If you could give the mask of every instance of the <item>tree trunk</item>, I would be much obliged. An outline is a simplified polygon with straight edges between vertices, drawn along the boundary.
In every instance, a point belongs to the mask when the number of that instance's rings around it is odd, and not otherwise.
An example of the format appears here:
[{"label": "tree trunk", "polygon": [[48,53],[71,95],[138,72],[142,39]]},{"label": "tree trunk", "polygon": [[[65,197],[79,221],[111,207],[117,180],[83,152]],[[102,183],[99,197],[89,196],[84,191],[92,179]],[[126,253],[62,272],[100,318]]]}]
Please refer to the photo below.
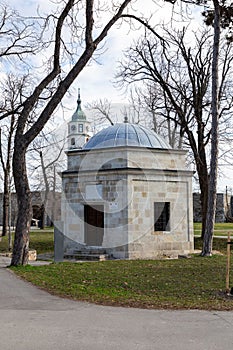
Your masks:
[{"label": "tree trunk", "polygon": [[53,171],[53,181],[52,196],[52,200],[53,206],[52,204],[51,219],[51,224],[52,228],[54,226],[55,216],[56,200],[56,167],[54,164]]},{"label": "tree trunk", "polygon": [[208,205],[208,184],[201,192],[201,197],[202,215],[202,227],[201,238],[204,239],[204,236],[206,228],[207,211]]},{"label": "tree trunk", "polygon": [[203,240],[206,226],[207,211],[208,199],[208,183],[209,181],[207,168],[207,164],[204,164],[200,166],[199,167],[197,162],[196,161],[197,166],[198,180],[199,178],[200,194],[201,209],[202,219],[202,231],[201,236]]},{"label": "tree trunk", "polygon": [[41,216],[42,220],[40,228],[43,229],[44,229],[45,223],[45,209],[47,205],[50,188],[49,190],[49,184],[46,172],[46,168],[44,162],[43,154],[41,150],[40,153],[41,165],[42,171],[45,187],[45,193],[42,206],[41,209]]},{"label": "tree trunk", "polygon": [[206,151],[202,152],[199,151],[199,158],[201,163],[202,164],[198,163],[197,170],[199,181],[200,189],[201,193],[200,196],[202,215],[202,231],[201,236],[203,240],[205,238],[204,237],[206,226],[207,211],[208,205],[208,196],[209,180],[208,171],[205,152]]},{"label": "tree trunk", "polygon": [[8,223],[9,217],[9,174],[7,173],[7,169],[5,169],[4,174],[4,184],[3,201],[3,223],[2,232],[2,236],[6,236],[7,234]]},{"label": "tree trunk", "polygon": [[11,189],[9,192],[9,215],[8,226],[9,224],[8,229],[8,250],[11,251],[12,251],[12,226],[11,228],[12,220],[12,208],[11,193]]},{"label": "tree trunk", "polygon": [[196,147],[195,139],[194,141],[193,138],[193,134],[190,134],[189,141],[191,148],[192,148],[195,160],[199,183],[200,189],[201,194],[200,195],[201,206],[202,220],[202,232],[201,236],[203,240],[205,231],[206,223],[207,211],[208,199],[208,195],[209,179],[207,163],[206,158],[206,153],[204,143],[204,129],[202,128],[198,128],[198,147]]},{"label": "tree trunk", "polygon": [[29,233],[31,222],[32,215],[31,196],[27,175],[25,153],[26,155],[26,148],[23,143],[16,137],[15,143],[15,147],[21,150],[21,152],[14,152],[13,161],[13,171],[16,191],[18,207],[18,211],[14,242],[13,253],[11,264],[12,266],[25,265],[28,263],[29,241]]},{"label": "tree trunk", "polygon": [[6,236],[7,234],[7,230],[9,223],[9,219],[10,213],[9,215],[9,210],[10,204],[9,206],[10,196],[10,188],[9,190],[10,183],[9,178],[10,180],[11,166],[11,162],[12,158],[11,154],[12,140],[14,131],[15,123],[15,117],[13,114],[11,117],[11,121],[8,139],[7,142],[7,156],[5,166],[2,156],[2,150],[0,151],[1,153],[1,161],[4,173],[4,182],[3,203],[3,219],[2,236]]},{"label": "tree trunk", "polygon": [[217,178],[218,156],[219,124],[219,85],[218,68],[219,56],[220,34],[220,8],[218,0],[213,0],[215,12],[214,25],[214,39],[213,50],[212,73],[212,113],[211,144],[211,157],[210,166],[209,183],[208,204],[206,226],[203,243],[202,256],[212,256],[212,247],[213,235],[215,219],[216,205],[217,189]]}]

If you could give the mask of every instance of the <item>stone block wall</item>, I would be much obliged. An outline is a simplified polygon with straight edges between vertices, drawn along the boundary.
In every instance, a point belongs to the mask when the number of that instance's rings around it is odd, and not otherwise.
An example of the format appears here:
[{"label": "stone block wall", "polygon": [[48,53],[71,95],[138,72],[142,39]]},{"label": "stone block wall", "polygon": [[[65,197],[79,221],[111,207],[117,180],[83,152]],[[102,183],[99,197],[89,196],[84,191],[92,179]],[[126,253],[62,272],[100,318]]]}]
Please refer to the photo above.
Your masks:
[{"label": "stone block wall", "polygon": [[[185,152],[181,151],[153,149],[147,149],[132,147],[121,147],[112,149],[85,151],[73,151],[68,153],[68,169],[63,174],[62,220],[64,224],[64,250],[71,250],[88,249],[85,242],[84,208],[85,204],[95,207],[95,204],[104,206],[104,236],[101,248],[105,248],[108,254],[112,255],[116,258],[128,258],[132,259],[145,258],[156,258],[164,255],[175,256],[193,251],[192,190],[191,182],[192,172],[187,171],[185,165]],[[154,232],[154,205],[156,201],[161,202],[166,201],[170,203],[171,209],[171,229],[167,232]]]},{"label": "stone block wall", "polygon": [[[231,209],[232,197],[228,196],[226,200],[226,195],[222,193],[218,193],[217,196],[216,209],[216,213],[215,222],[218,223],[226,222],[226,216],[229,208]],[[202,220],[201,207],[200,197],[200,193],[193,193],[193,221],[196,222],[201,222]],[[232,215],[232,211],[230,210],[230,215]]]},{"label": "stone block wall", "polygon": [[[167,256],[172,257],[178,256],[178,254],[184,254],[192,252],[194,248],[193,243],[192,199],[191,186],[191,182],[181,178],[173,177],[164,182],[150,176],[146,182],[133,179],[131,180],[134,188],[134,198],[130,207],[129,214],[129,219],[131,223],[129,226],[129,258],[159,258]],[[170,202],[170,231],[154,231],[154,202]]]}]

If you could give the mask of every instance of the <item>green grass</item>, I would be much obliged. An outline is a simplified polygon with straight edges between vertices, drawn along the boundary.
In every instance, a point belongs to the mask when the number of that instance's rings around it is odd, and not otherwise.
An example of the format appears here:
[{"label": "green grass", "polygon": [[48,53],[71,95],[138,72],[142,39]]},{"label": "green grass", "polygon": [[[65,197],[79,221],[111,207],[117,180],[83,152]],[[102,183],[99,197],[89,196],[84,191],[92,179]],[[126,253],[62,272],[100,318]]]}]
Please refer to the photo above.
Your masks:
[{"label": "green grass", "polygon": [[[233,223],[216,223],[214,227],[214,236],[226,236],[228,233],[230,231],[233,237]],[[194,223],[194,232],[195,236],[200,236],[201,232],[201,227],[202,227],[201,223]]]},{"label": "green grass", "polygon": [[[194,256],[190,259],[168,260],[157,261],[152,260],[115,261],[74,263],[63,263],[40,266],[31,266],[11,268],[16,274],[53,294],[64,297],[106,305],[161,309],[196,309],[219,310],[233,310],[233,299],[225,296],[226,246],[226,239],[214,238],[213,249],[220,251],[223,255],[215,255],[209,258],[203,258],[199,256]],[[49,230],[38,230],[30,233],[30,248],[37,250],[38,254],[53,251],[53,232]],[[4,237],[0,243],[0,251],[7,251],[7,237]],[[201,249],[202,245],[201,238],[195,237],[195,249]],[[233,269],[231,269],[230,281],[233,281]]]},{"label": "green grass", "polygon": [[[69,263],[52,264],[48,266],[31,266],[12,268],[16,274],[53,294],[77,300],[92,302],[99,304],[132,307],[162,309],[160,308],[179,309],[233,310],[233,299],[224,295],[225,283],[226,255],[215,255],[209,258],[194,256],[189,259],[167,260],[143,260]],[[225,254],[226,250],[226,241],[222,239],[214,239],[214,248]],[[196,237],[196,247],[201,247],[201,240]],[[233,270],[230,277],[233,282]]]},{"label": "green grass", "polygon": [[[223,254],[225,255],[226,253],[226,249],[227,245],[226,243],[226,239],[222,238],[214,237],[213,242],[213,249],[214,251],[218,251]],[[195,237],[194,240],[195,249],[203,250],[202,249],[202,239],[199,237]],[[233,252],[233,249],[232,250]]]},{"label": "green grass", "polygon": [[[49,228],[48,229],[31,231],[30,234],[30,249],[34,249],[37,250],[37,254],[39,254],[49,252],[53,252],[54,248],[54,237],[53,230]],[[0,242],[0,251],[1,253],[9,251],[8,250],[8,237],[2,237],[2,239]]]}]

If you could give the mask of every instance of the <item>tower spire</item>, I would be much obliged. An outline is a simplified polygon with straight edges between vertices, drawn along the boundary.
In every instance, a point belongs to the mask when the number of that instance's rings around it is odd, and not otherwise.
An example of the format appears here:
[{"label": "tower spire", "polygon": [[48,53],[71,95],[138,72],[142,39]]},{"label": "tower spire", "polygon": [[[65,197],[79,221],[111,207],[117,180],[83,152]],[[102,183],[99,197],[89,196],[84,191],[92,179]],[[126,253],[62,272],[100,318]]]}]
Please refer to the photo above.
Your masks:
[{"label": "tower spire", "polygon": [[78,88],[78,93],[77,106],[76,110],[73,115],[72,117],[72,121],[82,121],[86,120],[86,118],[85,114],[82,110],[81,105],[80,88]]},{"label": "tower spire", "polygon": [[81,101],[80,92],[80,88],[78,88],[78,93],[77,106],[77,110],[80,109],[81,109]]},{"label": "tower spire", "polygon": [[90,122],[86,119],[86,115],[85,114],[82,110],[81,105],[80,88],[78,88],[78,92],[77,105],[76,111],[73,114],[68,127],[68,144],[69,149],[79,149],[83,147],[83,146],[87,141],[91,135],[90,126]]}]

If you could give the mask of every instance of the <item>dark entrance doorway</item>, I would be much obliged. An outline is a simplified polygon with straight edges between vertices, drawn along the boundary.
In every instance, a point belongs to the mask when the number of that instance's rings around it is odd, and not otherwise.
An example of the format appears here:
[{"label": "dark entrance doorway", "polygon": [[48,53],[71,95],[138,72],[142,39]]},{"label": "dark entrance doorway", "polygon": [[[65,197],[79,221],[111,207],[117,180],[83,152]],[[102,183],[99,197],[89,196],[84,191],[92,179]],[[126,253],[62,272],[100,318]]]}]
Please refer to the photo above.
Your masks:
[{"label": "dark entrance doorway", "polygon": [[85,204],[84,209],[85,231],[85,243],[90,246],[102,246],[103,239],[104,233],[104,206],[102,205],[95,205],[95,207],[90,206]]},{"label": "dark entrance doorway", "polygon": [[44,228],[44,205],[42,204],[41,206],[37,205],[33,205],[32,207],[33,211],[33,215],[31,223],[32,226],[38,226],[40,228]]}]

